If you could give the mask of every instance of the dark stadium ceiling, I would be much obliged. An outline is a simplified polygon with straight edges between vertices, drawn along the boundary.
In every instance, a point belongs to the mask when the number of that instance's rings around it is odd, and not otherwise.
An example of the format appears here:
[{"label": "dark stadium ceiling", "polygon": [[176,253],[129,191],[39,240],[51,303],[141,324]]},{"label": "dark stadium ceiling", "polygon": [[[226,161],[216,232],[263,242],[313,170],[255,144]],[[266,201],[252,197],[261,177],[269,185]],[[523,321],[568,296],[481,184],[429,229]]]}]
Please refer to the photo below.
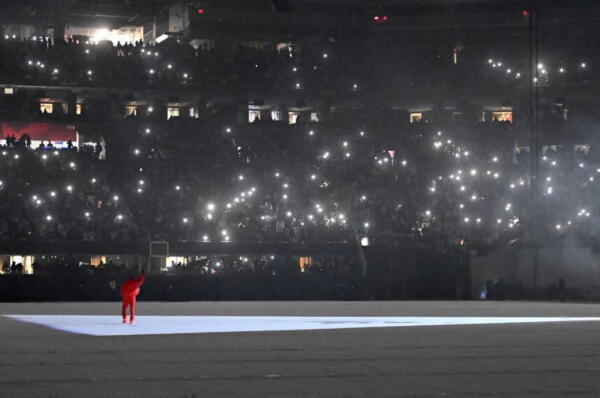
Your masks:
[{"label": "dark stadium ceiling", "polygon": [[[458,27],[505,26],[521,26],[524,22],[522,15],[529,10],[530,0],[252,0],[198,0],[188,3],[195,7],[205,9],[204,19],[210,19],[210,15],[221,12],[233,14],[245,14],[247,18],[252,18],[253,13],[267,13],[294,16],[294,23],[306,22],[311,26],[311,17],[315,19],[321,18],[327,24],[337,25],[336,17],[366,18],[367,21],[375,16],[386,16],[386,23],[378,27],[387,30],[407,28],[434,29],[445,26]],[[586,23],[596,23],[600,18],[600,0],[536,0],[540,13],[546,23],[559,24],[565,22],[573,23],[580,20]],[[221,20],[227,24],[226,19]]]},{"label": "dark stadium ceiling", "polygon": [[[415,18],[417,24],[427,24],[427,17],[445,17],[458,18],[457,22],[467,26],[479,16],[496,18],[517,15],[529,7],[529,0],[192,0],[185,1],[191,8],[205,8],[207,17],[214,12],[293,14],[309,19],[311,15],[333,18],[384,15],[403,23],[406,18]],[[64,23],[118,27],[126,25],[143,25],[150,22],[155,18],[164,18],[167,13],[168,6],[176,1],[164,0],[20,0],[18,1],[0,1],[0,23],[5,24],[23,23],[43,25],[52,25],[58,22]],[[538,0],[540,9],[551,14],[553,20],[585,18],[590,19],[600,15],[598,0]],[[581,8],[590,8],[591,12],[580,13]]]},{"label": "dark stadium ceiling", "polygon": [[35,24],[52,25],[59,21],[78,24],[110,26],[114,27],[126,25],[140,25],[150,20],[155,16],[163,14],[171,1],[157,0],[22,0],[18,1],[0,1],[0,23],[5,24]]},{"label": "dark stadium ceiling", "polygon": [[[292,12],[311,11],[318,12],[324,10],[328,11],[337,10],[341,12],[352,10],[357,12],[381,9],[395,11],[414,12],[418,14],[424,14],[428,13],[435,14],[449,12],[491,12],[498,11],[505,12],[509,10],[521,10],[529,7],[529,0],[252,0],[198,0],[189,3],[206,8],[247,9],[262,10],[278,8]],[[560,8],[583,7],[597,4],[596,0],[576,0],[571,1],[557,0],[539,0],[539,7],[550,8]]]}]

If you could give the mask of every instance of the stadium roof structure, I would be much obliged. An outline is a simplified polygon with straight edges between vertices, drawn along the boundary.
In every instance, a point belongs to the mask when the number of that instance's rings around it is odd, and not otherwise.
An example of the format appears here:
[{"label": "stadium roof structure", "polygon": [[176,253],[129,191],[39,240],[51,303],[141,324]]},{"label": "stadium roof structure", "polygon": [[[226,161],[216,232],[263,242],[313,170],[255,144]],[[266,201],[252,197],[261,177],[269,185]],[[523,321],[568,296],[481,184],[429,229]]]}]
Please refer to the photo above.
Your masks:
[{"label": "stadium roof structure", "polygon": [[[169,6],[178,4],[190,11],[191,27],[185,32],[193,38],[242,34],[251,34],[251,39],[276,35],[284,36],[333,35],[343,33],[372,31],[378,32],[439,31],[473,29],[485,30],[523,28],[528,24],[530,0],[376,0],[372,1],[356,0],[198,0],[191,1],[155,0],[23,0],[18,2],[0,2],[0,23],[5,25],[12,24],[31,24],[36,26],[59,27],[69,24],[93,27],[116,28],[127,26],[148,26],[158,23],[166,23],[170,17]],[[535,1],[543,22],[560,28],[561,24],[595,25],[600,18],[600,3],[592,0],[564,1],[558,0]]]},{"label": "stadium roof structure", "polygon": [[0,2],[0,24],[27,24],[50,27],[62,24],[82,24],[88,26],[100,26],[114,28],[126,25],[141,25],[146,22],[151,21],[153,17],[163,12],[168,5],[169,1],[151,0],[96,0],[92,1],[86,0],[24,0],[16,2]]},{"label": "stadium roof structure", "polygon": [[[318,36],[337,36],[345,34],[372,32],[390,35],[414,32],[421,34],[426,31],[434,33],[453,31],[487,31],[496,35],[512,33],[512,29],[520,29],[526,35],[530,14],[530,2],[525,0],[383,0],[368,2],[356,0],[261,0],[250,2],[235,0],[206,0],[193,2],[199,12],[192,16],[190,34],[194,37],[201,37],[243,34],[258,39],[272,35],[295,37]],[[600,3],[587,0],[568,2],[556,0],[546,0],[538,3],[538,13],[540,20],[555,30],[567,31],[576,20],[578,25],[595,26],[600,18]]]}]

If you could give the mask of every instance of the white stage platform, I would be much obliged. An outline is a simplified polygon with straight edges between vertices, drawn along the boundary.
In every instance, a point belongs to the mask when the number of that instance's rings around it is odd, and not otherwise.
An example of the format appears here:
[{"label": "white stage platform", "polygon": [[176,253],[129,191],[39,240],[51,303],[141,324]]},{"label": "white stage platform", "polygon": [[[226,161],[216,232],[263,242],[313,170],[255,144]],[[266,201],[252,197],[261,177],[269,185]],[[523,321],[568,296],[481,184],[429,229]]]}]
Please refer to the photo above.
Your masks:
[{"label": "white stage platform", "polygon": [[72,333],[95,336],[123,336],[208,333],[287,331],[370,328],[384,328],[397,327],[499,324],[573,322],[600,321],[600,317],[381,317],[291,316],[168,316],[146,315],[137,316],[135,325],[121,324],[121,316],[99,315],[4,315],[10,318]]}]

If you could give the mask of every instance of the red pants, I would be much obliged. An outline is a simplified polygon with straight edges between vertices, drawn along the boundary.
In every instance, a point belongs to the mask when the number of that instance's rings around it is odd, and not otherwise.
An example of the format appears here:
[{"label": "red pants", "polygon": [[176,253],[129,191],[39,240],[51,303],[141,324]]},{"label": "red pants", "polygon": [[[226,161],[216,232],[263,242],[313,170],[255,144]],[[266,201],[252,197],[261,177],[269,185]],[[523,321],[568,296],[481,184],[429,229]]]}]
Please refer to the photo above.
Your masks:
[{"label": "red pants", "polygon": [[135,310],[136,298],[135,296],[132,296],[128,297],[123,297],[122,310],[122,315],[123,319],[126,319],[127,315],[127,308],[129,305],[130,309],[130,321],[133,321],[135,317]]}]

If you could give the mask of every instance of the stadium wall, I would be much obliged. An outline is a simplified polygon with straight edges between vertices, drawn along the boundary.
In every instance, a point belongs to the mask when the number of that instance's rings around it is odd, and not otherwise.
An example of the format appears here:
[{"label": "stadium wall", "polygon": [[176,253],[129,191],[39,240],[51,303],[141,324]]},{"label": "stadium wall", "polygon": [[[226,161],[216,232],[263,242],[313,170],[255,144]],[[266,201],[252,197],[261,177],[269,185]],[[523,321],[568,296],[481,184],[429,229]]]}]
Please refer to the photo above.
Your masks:
[{"label": "stadium wall", "polygon": [[[496,284],[500,283],[510,287],[513,293],[524,290],[533,291],[537,289],[546,289],[560,286],[562,280],[566,289],[578,289],[582,298],[600,298],[600,254],[594,248],[586,247],[543,247],[538,249],[537,258],[537,267],[535,267],[535,250],[530,247],[515,247],[509,246],[483,256],[473,255],[471,259],[471,285],[473,297],[482,297],[490,283]],[[504,297],[508,298],[522,298],[520,297]]]}]

